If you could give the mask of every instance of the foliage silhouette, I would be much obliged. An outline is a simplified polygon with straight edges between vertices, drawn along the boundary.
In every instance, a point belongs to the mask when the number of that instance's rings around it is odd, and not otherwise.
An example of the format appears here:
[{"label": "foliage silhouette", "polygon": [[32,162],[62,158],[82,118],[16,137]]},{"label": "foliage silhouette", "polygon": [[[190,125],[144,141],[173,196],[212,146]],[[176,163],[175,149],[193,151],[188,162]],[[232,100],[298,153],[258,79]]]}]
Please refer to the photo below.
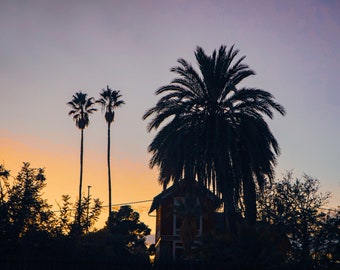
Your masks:
[{"label": "foliage silhouette", "polygon": [[319,180],[305,174],[300,178],[294,178],[293,173],[290,171],[283,176],[282,180],[267,185],[264,190],[264,193],[259,196],[258,210],[259,218],[265,222],[275,225],[283,233],[289,238],[292,248],[290,255],[290,259],[296,263],[300,263],[302,269],[317,269],[328,268],[334,261],[332,257],[336,256],[336,250],[339,246],[340,232],[340,217],[338,212],[332,215],[325,213],[322,209],[327,203],[330,193],[319,193]]},{"label": "foliage silhouette", "polygon": [[40,231],[44,231],[51,232],[53,229],[53,213],[51,210],[51,206],[42,197],[42,190],[46,184],[46,180],[43,168],[31,168],[29,162],[24,162],[22,167],[15,178],[11,182],[8,177],[10,172],[2,178],[1,199],[1,221],[0,228],[1,238],[6,241],[15,241],[31,232]]},{"label": "foliage silhouette", "polygon": [[[57,221],[56,230],[58,234],[64,235],[77,236],[82,235],[89,232],[94,229],[94,224],[99,218],[102,208],[102,202],[97,198],[93,199],[91,205],[91,197],[85,196],[84,195],[81,204],[80,213],[78,213],[79,200],[73,206],[70,200],[70,195],[62,195],[62,205],[58,204],[59,208],[59,215],[60,216],[56,217]],[[74,211],[73,210],[76,206],[75,217],[74,222],[72,219]],[[80,215],[80,226],[77,219]]]},{"label": "foliage silhouette", "polygon": [[[72,203],[70,202],[71,198],[69,195],[62,195],[62,205],[58,204],[57,202],[59,209],[59,214],[58,221],[56,229],[58,233],[58,235],[69,235],[72,227]],[[77,206],[78,208],[78,203]]]},{"label": "foliage silhouette", "polygon": [[[84,142],[83,132],[85,128],[89,125],[89,115],[98,109],[94,108],[93,107],[95,101],[93,97],[87,98],[87,94],[80,91],[72,95],[72,100],[66,104],[72,107],[68,114],[73,116],[73,120],[75,121],[76,125],[81,131],[81,136],[80,159],[80,173],[79,192],[78,196],[79,200],[78,209],[78,213],[80,213],[81,207],[82,190],[83,168],[83,148]],[[80,226],[81,218],[79,215],[77,218],[79,227]]]},{"label": "foliage silhouette", "polygon": [[148,149],[152,154],[150,162],[151,167],[158,166],[160,170],[159,181],[165,188],[171,180],[175,182],[182,178],[191,179],[196,178],[223,197],[226,220],[231,231],[236,232],[235,221],[239,205],[244,203],[246,211],[246,218],[250,223],[254,223],[256,218],[256,184],[262,187],[265,181],[265,177],[272,179],[274,175],[274,167],[279,150],[279,146],[263,117],[273,118],[273,110],[285,115],[285,109],[279,104],[274,101],[274,97],[268,92],[255,88],[237,87],[241,81],[256,73],[243,63],[244,57],[236,59],[238,52],[232,45],[228,51],[226,46],[221,46],[218,51],[214,51],[211,56],[207,55],[201,47],[196,48],[195,54],[199,69],[198,73],[193,66],[183,59],[178,60],[179,66],[174,67],[170,70],[178,75],[170,84],[161,87],[156,91],[156,95],[163,95],[155,106],[144,113],[143,120],[153,116],[148,126],[148,131],[155,130],[163,126],[153,139]]},{"label": "foliage silhouette", "polygon": [[325,212],[324,207],[331,193],[319,193],[319,181],[307,175],[294,179],[292,172],[287,172],[282,179],[271,184],[267,183],[263,192],[258,193],[258,221],[253,225],[240,221],[237,227],[237,235],[218,231],[204,238],[199,258],[204,262],[213,262],[219,267],[235,269],[339,269],[340,233],[340,212],[335,210]]},{"label": "foliage silhouette", "polygon": [[1,163],[0,166],[0,225],[1,229],[0,234],[2,238],[6,233],[7,229],[6,227],[10,224],[8,214],[7,216],[8,210],[8,206],[6,202],[8,190],[8,178],[10,175],[10,171],[5,168]]},{"label": "foliage silhouette", "polygon": [[285,269],[287,255],[289,251],[289,243],[286,237],[277,231],[275,227],[264,223],[258,223],[250,225],[244,222],[237,227],[238,233],[234,234],[226,233],[209,235],[204,238],[201,251],[201,259],[205,262],[213,262],[221,268],[228,269],[238,269],[242,270],[249,269]]},{"label": "foliage silhouette", "polygon": [[[4,165],[0,164],[0,177],[3,178],[7,179],[10,175],[10,171],[5,168]],[[2,193],[2,186],[0,186],[1,190],[0,190]]]},{"label": "foliage silhouette", "polygon": [[99,215],[102,203],[97,199],[82,197],[81,214],[76,213],[76,217],[80,216],[80,228],[77,219],[72,217],[78,209],[79,202],[72,203],[69,195],[62,195],[62,202],[59,206],[60,210],[58,214],[51,210],[51,206],[42,198],[43,194],[42,190],[46,185],[44,169],[40,168],[31,168],[30,163],[24,163],[17,176],[12,180],[8,170],[0,166],[1,199],[0,204],[0,269],[73,269],[112,269],[112,266],[128,269],[151,269],[145,243],[145,236],[150,234],[150,229],[143,223],[139,221],[139,214],[127,206],[122,208],[117,215],[112,218],[109,226],[97,232],[93,226]]},{"label": "foliage silhouette", "polygon": [[130,253],[135,254],[147,254],[147,250],[145,244],[146,236],[150,234],[151,230],[144,223],[139,220],[139,213],[134,211],[129,205],[119,207],[121,208],[117,211],[112,211],[110,216],[106,224],[106,228],[111,234],[116,235],[122,237],[123,242],[125,246]]},{"label": "foliage silhouette", "polygon": [[111,125],[114,121],[115,115],[115,109],[121,106],[126,103],[124,101],[119,98],[121,98],[120,91],[110,89],[108,85],[107,88],[102,90],[100,94],[100,98],[96,102],[100,104],[102,107],[102,111],[105,111],[105,119],[107,123],[108,127],[107,132],[107,155],[108,177],[108,182],[109,204],[109,217],[112,209],[112,199],[111,180],[111,176],[110,153],[110,129]]}]

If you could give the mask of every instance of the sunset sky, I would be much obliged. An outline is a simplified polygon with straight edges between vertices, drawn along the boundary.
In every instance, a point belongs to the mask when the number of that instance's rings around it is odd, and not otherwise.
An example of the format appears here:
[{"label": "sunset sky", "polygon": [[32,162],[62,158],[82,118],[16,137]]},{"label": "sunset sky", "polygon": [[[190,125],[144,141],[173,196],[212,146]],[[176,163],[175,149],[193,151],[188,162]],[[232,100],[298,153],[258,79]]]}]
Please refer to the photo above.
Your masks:
[{"label": "sunset sky", "polygon": [[[170,1],[133,0],[125,1],[82,1],[78,0],[38,1],[0,0],[0,161],[15,176],[23,161],[29,161],[35,167],[46,167],[47,185],[44,196],[57,209],[56,202],[61,202],[61,194],[69,194],[74,201],[78,193],[79,169],[80,132],[68,114],[69,108],[66,104],[75,92],[81,90],[96,98],[106,85],[121,92],[126,105],[117,110],[115,121],[112,127],[112,162],[113,204],[151,199],[162,190],[157,181],[157,169],[150,170],[148,164],[150,156],[146,150],[154,135],[146,132],[147,121],[142,120],[143,113],[155,104],[158,98],[153,94],[157,88],[170,82],[175,76],[168,70],[177,64],[177,59],[181,57],[195,64],[194,51],[197,45],[203,47],[208,55],[222,44],[229,46],[234,44],[240,51],[239,56],[247,55],[245,62],[258,74],[244,81],[245,86],[262,88],[272,93],[287,110],[285,118],[277,114],[269,124],[281,147],[281,153],[276,171],[278,179],[287,170],[293,169],[296,177],[306,173],[319,179],[321,183],[321,191],[331,191],[333,195],[328,206],[335,207],[340,203],[340,0],[263,1],[174,0]],[[107,206],[106,123],[100,110],[90,118],[90,124],[84,133],[84,193],[91,184],[91,195],[100,198]],[[141,219],[154,229],[154,218],[147,218],[147,212],[150,202],[131,206],[142,214]]]}]

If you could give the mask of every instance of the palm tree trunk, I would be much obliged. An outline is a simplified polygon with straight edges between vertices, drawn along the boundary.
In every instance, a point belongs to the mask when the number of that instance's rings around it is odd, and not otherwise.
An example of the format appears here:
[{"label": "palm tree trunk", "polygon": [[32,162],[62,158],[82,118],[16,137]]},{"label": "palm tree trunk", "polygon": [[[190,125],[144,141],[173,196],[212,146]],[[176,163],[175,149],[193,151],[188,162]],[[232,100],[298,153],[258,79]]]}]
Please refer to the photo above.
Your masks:
[{"label": "palm tree trunk", "polygon": [[216,171],[219,173],[216,176],[220,178],[218,181],[224,184],[222,188],[223,192],[222,196],[224,207],[224,215],[226,228],[226,232],[230,233],[232,235],[236,235],[237,231],[237,217],[235,208],[234,191],[235,188],[233,183],[233,179],[231,171],[231,166],[224,171],[223,170],[219,171]]},{"label": "palm tree trunk", "polygon": [[243,183],[244,196],[245,208],[245,216],[246,220],[249,225],[254,225],[256,221],[256,197],[255,184],[253,180],[252,180],[250,176],[246,176],[246,178]]},{"label": "palm tree trunk", "polygon": [[235,205],[233,197],[233,189],[229,188],[230,187],[225,187],[225,190],[223,196],[224,211],[226,226],[226,230],[232,234],[230,235],[236,235],[237,231],[237,226],[236,228],[237,220],[236,222],[237,217],[235,209]]},{"label": "palm tree trunk", "polygon": [[83,140],[84,142],[83,133],[83,129],[81,129],[81,140],[80,157],[80,177],[79,188],[79,192],[78,196],[79,196],[78,210],[77,221],[80,229],[81,217],[81,204],[82,192],[82,188],[83,170]]},{"label": "palm tree trunk", "polygon": [[112,208],[112,201],[111,194],[112,196],[111,185],[111,176],[110,159],[110,123],[108,123],[108,136],[107,153],[107,157],[108,175],[108,184],[109,202],[109,216],[110,216]]},{"label": "palm tree trunk", "polygon": [[240,159],[241,170],[243,190],[243,197],[245,209],[245,219],[248,224],[252,226],[255,225],[256,221],[256,213],[257,215],[256,206],[256,188],[251,167],[250,166],[251,162],[249,158],[249,154],[247,153],[242,149]]}]

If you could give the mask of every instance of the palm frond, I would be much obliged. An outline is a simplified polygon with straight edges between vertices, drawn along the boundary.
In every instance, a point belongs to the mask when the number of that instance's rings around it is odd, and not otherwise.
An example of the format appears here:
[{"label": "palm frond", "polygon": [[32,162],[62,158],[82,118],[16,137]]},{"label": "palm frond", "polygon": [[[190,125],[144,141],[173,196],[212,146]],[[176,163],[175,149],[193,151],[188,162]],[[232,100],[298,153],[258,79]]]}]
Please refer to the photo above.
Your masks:
[{"label": "palm frond", "polygon": [[102,89],[101,93],[100,94],[100,98],[93,102],[100,104],[102,112],[105,112],[105,119],[109,126],[114,120],[115,113],[114,115],[114,113],[115,109],[121,107],[124,103],[125,105],[125,101],[120,99],[123,96],[120,94],[120,90],[112,90],[108,85],[107,88]]},{"label": "palm frond", "polygon": [[[245,195],[245,188],[252,188],[254,183],[262,187],[266,178],[272,179],[280,150],[278,143],[264,120],[264,116],[273,117],[275,110],[284,116],[285,112],[284,107],[276,102],[270,93],[261,89],[251,88],[237,88],[242,81],[256,73],[243,63],[245,56],[237,58],[239,51],[232,46],[228,49],[223,44],[218,50],[214,50],[211,55],[207,55],[201,47],[197,46],[195,52],[198,70],[182,58],[177,59],[178,65],[169,70],[177,75],[169,84],[162,86],[156,90],[156,95],[162,95],[154,107],[145,112],[143,120],[152,117],[147,127],[148,131],[155,129],[157,133],[149,146],[148,150],[152,155],[150,162],[150,167],[159,166],[159,181],[164,187],[186,175],[197,179],[223,197],[230,211],[236,211]],[[246,202],[248,209],[250,201],[248,193]]]},{"label": "palm frond", "polygon": [[94,99],[93,97],[89,98],[87,98],[87,94],[80,91],[79,91],[72,96],[72,100],[67,103],[72,109],[68,114],[73,116],[73,120],[75,121],[76,125],[79,129],[83,129],[89,125],[89,114],[91,114],[97,110],[96,108],[93,108],[94,103]]}]

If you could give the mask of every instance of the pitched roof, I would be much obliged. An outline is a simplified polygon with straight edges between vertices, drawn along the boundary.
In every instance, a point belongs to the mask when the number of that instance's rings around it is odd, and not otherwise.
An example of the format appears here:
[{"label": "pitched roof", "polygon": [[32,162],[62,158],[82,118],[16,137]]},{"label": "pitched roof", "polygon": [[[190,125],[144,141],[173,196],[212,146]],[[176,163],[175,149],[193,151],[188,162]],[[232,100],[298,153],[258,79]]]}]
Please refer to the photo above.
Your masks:
[{"label": "pitched roof", "polygon": [[201,183],[197,181],[187,180],[183,179],[177,182],[176,182],[170,187],[165,190],[164,189],[161,193],[154,197],[152,204],[150,208],[149,213],[150,213],[155,210],[161,205],[162,201],[170,196],[173,196],[176,192],[180,191],[184,191],[185,192],[189,186],[194,188],[195,193],[199,196],[201,196],[207,198],[212,202],[215,209],[219,207],[221,203],[221,199],[219,198],[212,192],[208,189]]}]

